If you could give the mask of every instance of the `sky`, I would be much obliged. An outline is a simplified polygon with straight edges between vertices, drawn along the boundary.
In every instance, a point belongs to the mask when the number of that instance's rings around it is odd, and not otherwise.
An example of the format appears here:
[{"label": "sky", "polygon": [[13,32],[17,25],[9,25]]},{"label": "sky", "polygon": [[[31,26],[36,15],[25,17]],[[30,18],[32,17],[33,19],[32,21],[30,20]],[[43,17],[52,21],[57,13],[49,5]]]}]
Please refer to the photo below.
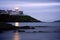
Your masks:
[{"label": "sky", "polygon": [[60,0],[0,0],[0,9],[4,9],[5,10],[9,9],[10,10],[14,10],[16,8],[14,7],[19,7],[19,10],[23,11],[24,13],[25,14],[33,17],[39,20],[46,22],[51,22],[56,20],[60,20]]}]

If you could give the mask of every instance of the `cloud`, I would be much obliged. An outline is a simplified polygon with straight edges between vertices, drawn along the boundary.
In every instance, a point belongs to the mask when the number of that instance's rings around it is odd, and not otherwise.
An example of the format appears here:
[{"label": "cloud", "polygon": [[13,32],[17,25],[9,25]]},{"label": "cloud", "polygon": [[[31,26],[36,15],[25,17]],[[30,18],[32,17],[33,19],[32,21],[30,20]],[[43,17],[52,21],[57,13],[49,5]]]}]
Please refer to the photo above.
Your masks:
[{"label": "cloud", "polygon": [[25,2],[60,2],[60,0],[0,0],[1,1],[13,1],[16,2],[14,1],[18,2],[22,2],[20,1]]},{"label": "cloud", "polygon": [[26,4],[21,4],[21,6],[31,7],[32,5],[32,7],[37,6],[51,6],[60,5],[60,3],[24,3]]},{"label": "cloud", "polygon": [[16,3],[18,4],[14,3],[12,4],[10,3],[8,4],[0,4],[0,6],[17,6],[28,7],[40,6],[53,6],[60,5],[60,3]]}]

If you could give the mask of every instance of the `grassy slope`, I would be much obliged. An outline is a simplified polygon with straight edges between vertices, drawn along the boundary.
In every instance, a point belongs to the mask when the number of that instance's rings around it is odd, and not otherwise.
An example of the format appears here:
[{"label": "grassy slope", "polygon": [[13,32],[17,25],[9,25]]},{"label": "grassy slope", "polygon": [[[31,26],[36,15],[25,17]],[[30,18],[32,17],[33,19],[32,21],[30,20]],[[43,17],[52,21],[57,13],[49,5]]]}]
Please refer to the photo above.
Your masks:
[{"label": "grassy slope", "polygon": [[38,19],[33,18],[30,16],[26,16],[14,15],[10,15],[2,14],[4,15],[0,15],[0,21],[9,22],[41,22],[37,20]]}]

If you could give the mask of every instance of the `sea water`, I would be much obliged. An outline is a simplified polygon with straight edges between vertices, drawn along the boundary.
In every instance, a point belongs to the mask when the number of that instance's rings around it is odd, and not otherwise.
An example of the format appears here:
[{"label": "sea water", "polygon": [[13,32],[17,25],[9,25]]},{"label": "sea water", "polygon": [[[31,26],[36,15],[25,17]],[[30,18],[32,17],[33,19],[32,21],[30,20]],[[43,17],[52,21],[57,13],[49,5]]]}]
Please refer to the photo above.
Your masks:
[{"label": "sea water", "polygon": [[[35,27],[35,29],[31,29],[28,31],[34,31],[32,30],[39,31],[49,31],[47,32],[17,32],[9,31],[2,33],[0,33],[0,40],[60,40],[60,32],[52,32],[55,31],[60,31],[60,23],[59,22],[55,22],[53,23],[20,23],[20,26],[24,26],[28,25],[33,26],[47,26],[45,27]],[[12,26],[14,24],[13,22]],[[24,30],[27,31],[29,30]]]}]

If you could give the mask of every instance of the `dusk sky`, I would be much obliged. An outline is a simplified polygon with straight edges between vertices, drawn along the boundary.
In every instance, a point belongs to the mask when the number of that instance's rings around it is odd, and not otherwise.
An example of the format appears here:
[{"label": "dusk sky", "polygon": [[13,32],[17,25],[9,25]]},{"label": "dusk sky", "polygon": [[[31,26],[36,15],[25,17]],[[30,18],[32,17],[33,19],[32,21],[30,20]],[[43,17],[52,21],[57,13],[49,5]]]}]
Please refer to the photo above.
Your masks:
[{"label": "dusk sky", "polygon": [[60,20],[60,0],[0,0],[0,9],[4,9],[7,10],[7,9],[12,10],[10,9],[14,10],[15,7],[19,7],[19,10],[21,10],[25,12],[23,13],[29,15],[39,20],[49,22],[49,21],[52,22],[50,21]]}]

